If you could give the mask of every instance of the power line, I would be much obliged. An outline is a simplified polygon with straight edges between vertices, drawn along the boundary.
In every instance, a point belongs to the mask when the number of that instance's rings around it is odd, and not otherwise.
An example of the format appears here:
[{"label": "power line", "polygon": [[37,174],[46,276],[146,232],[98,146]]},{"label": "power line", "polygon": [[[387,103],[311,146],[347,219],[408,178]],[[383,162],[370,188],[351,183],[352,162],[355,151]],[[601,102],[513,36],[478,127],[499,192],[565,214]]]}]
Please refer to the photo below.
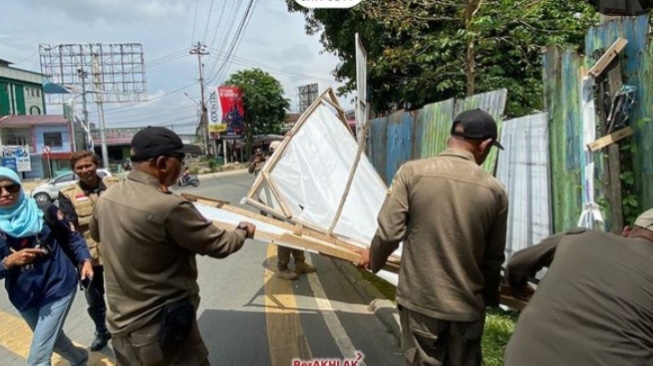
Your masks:
[{"label": "power line", "polygon": [[256,0],[250,0],[244,16],[238,28],[230,46],[227,52],[227,57],[222,66],[219,68],[215,77],[212,81],[219,77],[226,72],[231,62],[230,58],[234,55],[239,45],[252,13],[256,3]]},{"label": "power line", "polygon": [[[322,81],[332,83],[337,81],[333,80],[315,76],[313,75],[301,74],[286,72],[279,68],[250,59],[242,57],[236,56],[232,56],[232,62],[241,66],[256,67],[260,68],[272,74],[281,75],[291,77],[300,77],[306,80],[311,80]],[[223,53],[217,50],[211,49],[213,51],[217,53],[216,57],[223,58],[227,57]]]},{"label": "power line", "polygon": [[256,4],[256,0],[250,0],[244,16],[238,28],[230,46],[227,52],[226,59],[218,70],[214,78],[211,79],[211,83],[212,82],[219,78],[221,74],[226,72],[231,62],[230,59],[234,54],[239,46],[240,42]]},{"label": "power line", "polygon": [[211,42],[209,47],[213,47],[214,46],[218,31],[222,22],[223,16],[227,7],[226,2],[224,2],[222,7],[221,8],[219,17],[217,22],[215,28]]},{"label": "power line", "polygon": [[[238,37],[241,30],[242,26],[248,15],[248,11],[250,10],[253,0],[250,0],[242,17],[235,31],[233,36],[229,42],[227,42],[228,38],[224,37],[220,47],[226,47],[227,51],[227,55],[232,49],[235,41]],[[216,79],[222,69],[226,63],[226,59],[218,66],[217,62],[212,70],[210,79],[212,83]],[[235,23],[236,17],[234,13],[233,19],[230,25],[230,30],[235,28],[232,27]],[[225,36],[228,36],[232,33],[230,32]],[[238,0],[239,4],[242,0]],[[240,8],[240,4],[238,5]]]},{"label": "power line", "polygon": [[191,38],[191,42],[193,42],[194,41],[196,25],[197,18],[198,6],[199,0],[196,0],[195,12],[194,17],[192,34]]},{"label": "power line", "polygon": [[206,40],[206,38],[208,31],[210,22],[212,14],[213,4],[214,6],[214,0],[211,0],[210,6],[208,14],[207,22],[206,23],[205,30],[204,34],[202,38],[202,42],[203,44]]},{"label": "power line", "polygon": [[[236,21],[236,17],[240,9],[243,0],[237,0],[236,5],[233,11],[228,18],[230,21],[229,25],[227,26],[227,30],[224,34],[219,44],[219,47],[223,47],[227,42],[232,31],[235,31],[234,26]],[[217,68],[219,63],[218,59],[213,59],[213,61],[209,67],[208,75],[213,75]],[[212,43],[210,47],[214,46]]]},{"label": "power line", "polygon": [[[178,89],[149,99],[147,102],[140,102],[142,103],[146,103],[163,98],[163,97],[179,92],[188,88],[198,83],[194,82],[190,84]],[[134,104],[129,104],[131,105],[122,106],[105,110],[104,112],[106,112],[125,109],[125,108],[129,108],[134,106]]]},{"label": "power line", "polygon": [[173,54],[168,55],[160,58],[154,61],[147,63],[146,68],[153,68],[164,64],[173,61],[183,58],[186,54],[185,50],[180,50]]}]

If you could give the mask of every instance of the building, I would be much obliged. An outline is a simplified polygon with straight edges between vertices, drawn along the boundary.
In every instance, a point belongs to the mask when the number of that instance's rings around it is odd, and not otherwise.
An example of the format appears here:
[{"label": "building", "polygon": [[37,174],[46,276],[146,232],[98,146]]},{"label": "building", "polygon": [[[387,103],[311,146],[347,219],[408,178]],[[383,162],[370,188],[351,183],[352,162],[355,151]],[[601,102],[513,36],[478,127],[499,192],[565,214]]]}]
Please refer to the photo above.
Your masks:
[{"label": "building", "polygon": [[39,73],[15,68],[10,66],[12,63],[6,60],[0,59],[0,116],[7,115],[41,115],[46,113],[42,84],[42,75]]},{"label": "building", "polygon": [[[130,157],[130,146],[133,136],[143,127],[137,127],[135,128],[109,128],[105,129],[105,136],[109,158],[109,163],[111,170],[118,170],[116,167]],[[94,147],[97,154],[101,155],[101,142],[99,130],[93,130],[92,133]],[[184,144],[193,145],[198,142],[197,136],[194,134],[178,134]]]},{"label": "building", "polygon": [[18,165],[14,162],[18,171],[22,174],[24,179],[36,179],[56,176],[61,172],[70,170],[69,159],[73,150],[72,146],[70,125],[69,121],[60,115],[12,115],[8,116],[0,116],[0,142],[2,146],[3,159],[2,166],[10,166],[13,155],[16,151],[21,150],[20,155],[29,155],[29,164]]},{"label": "building", "polygon": [[46,106],[42,82],[44,78],[42,74],[13,67],[10,61],[0,59],[0,155],[3,166],[11,167],[21,173],[24,179],[36,179],[57,176],[60,172],[70,170],[69,158],[73,150],[71,123],[63,115],[46,115]]}]

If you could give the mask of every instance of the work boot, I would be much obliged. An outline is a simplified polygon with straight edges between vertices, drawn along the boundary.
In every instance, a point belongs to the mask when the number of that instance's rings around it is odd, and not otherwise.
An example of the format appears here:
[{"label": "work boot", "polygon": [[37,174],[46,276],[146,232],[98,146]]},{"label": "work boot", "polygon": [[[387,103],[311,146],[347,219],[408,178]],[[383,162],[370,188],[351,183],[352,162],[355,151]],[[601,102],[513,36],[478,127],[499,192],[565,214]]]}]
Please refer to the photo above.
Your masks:
[{"label": "work boot", "polygon": [[278,269],[276,276],[279,278],[287,280],[294,280],[298,279],[298,275],[297,274],[286,267],[285,269]]},{"label": "work boot", "polygon": [[106,346],[108,342],[111,338],[111,334],[107,332],[105,333],[96,333],[96,336],[91,345],[90,348],[91,351],[98,351]]},{"label": "work boot", "polygon": [[309,264],[303,261],[296,261],[295,266],[295,273],[299,274],[306,273],[311,273],[316,272],[316,267]]}]

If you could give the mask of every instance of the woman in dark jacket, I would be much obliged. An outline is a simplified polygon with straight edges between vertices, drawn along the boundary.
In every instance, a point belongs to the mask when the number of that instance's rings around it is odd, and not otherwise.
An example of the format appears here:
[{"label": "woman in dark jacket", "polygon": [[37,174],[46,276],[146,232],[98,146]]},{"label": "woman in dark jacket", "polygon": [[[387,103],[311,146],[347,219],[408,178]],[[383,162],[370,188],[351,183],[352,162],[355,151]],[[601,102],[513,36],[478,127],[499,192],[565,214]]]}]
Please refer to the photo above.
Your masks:
[{"label": "woman in dark jacket", "polygon": [[90,254],[82,237],[77,232],[73,231],[55,206],[50,207],[54,223],[52,228],[46,223],[43,212],[32,198],[25,197],[19,176],[11,169],[0,167],[0,279],[5,278],[5,286],[10,300],[33,331],[33,338],[28,359],[28,365],[50,365],[53,351],[59,354],[73,365],[86,365],[88,354],[86,350],[75,346],[62,330],[64,322],[74,299],[79,277],[72,260],[80,264],[81,280],[92,278],[93,273]]}]

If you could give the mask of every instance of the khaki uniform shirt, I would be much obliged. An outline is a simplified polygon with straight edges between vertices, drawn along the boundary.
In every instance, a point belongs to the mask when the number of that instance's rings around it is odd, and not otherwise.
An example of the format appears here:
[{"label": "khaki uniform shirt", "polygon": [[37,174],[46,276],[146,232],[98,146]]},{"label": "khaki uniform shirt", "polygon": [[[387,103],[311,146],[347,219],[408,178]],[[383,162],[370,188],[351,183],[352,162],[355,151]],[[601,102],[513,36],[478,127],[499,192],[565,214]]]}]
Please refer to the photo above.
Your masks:
[{"label": "khaki uniform shirt", "polygon": [[547,366],[552,365],[635,366],[653,365],[653,243],[645,239],[621,237],[613,234],[581,228],[577,228],[566,233],[554,235],[529,248],[516,252],[508,263],[507,278],[512,285],[518,288],[543,267],[549,268],[526,308],[521,313],[515,330],[506,349],[504,364],[508,366],[538,365]]},{"label": "khaki uniform shirt", "polygon": [[472,154],[463,150],[449,148],[434,158],[412,161],[404,164],[396,175],[378,217],[379,227],[371,245],[371,270],[378,271],[402,240],[403,246],[396,302],[411,310],[436,319],[467,322],[482,319],[486,305],[498,305],[499,297],[500,268],[504,260],[508,204],[508,198],[502,184],[476,164]]},{"label": "khaki uniform shirt", "polygon": [[59,207],[69,221],[75,226],[75,230],[81,233],[86,242],[93,261],[94,266],[102,265],[102,259],[100,243],[95,241],[91,236],[88,225],[96,203],[100,195],[110,187],[120,181],[117,177],[106,177],[101,179],[98,187],[94,189],[90,189],[84,186],[81,181],[60,191],[59,200]]},{"label": "khaki uniform shirt", "polygon": [[239,250],[245,241],[245,233],[240,231],[229,232],[219,229],[201,215],[190,202],[168,192],[161,192],[157,178],[135,170],[130,172],[126,179],[101,196],[90,221],[90,229],[93,237],[103,243],[106,287],[108,302],[107,318],[109,330],[118,336],[124,335],[157,321],[157,317],[164,305],[189,297],[197,308],[199,302],[199,289],[196,281],[197,275],[196,254],[206,255],[216,258],[222,258]]},{"label": "khaki uniform shirt", "polygon": [[267,160],[267,157],[263,157],[263,160],[260,162],[253,161],[249,164],[248,168],[248,172],[251,174],[254,173],[257,177],[260,172],[265,164]]}]

